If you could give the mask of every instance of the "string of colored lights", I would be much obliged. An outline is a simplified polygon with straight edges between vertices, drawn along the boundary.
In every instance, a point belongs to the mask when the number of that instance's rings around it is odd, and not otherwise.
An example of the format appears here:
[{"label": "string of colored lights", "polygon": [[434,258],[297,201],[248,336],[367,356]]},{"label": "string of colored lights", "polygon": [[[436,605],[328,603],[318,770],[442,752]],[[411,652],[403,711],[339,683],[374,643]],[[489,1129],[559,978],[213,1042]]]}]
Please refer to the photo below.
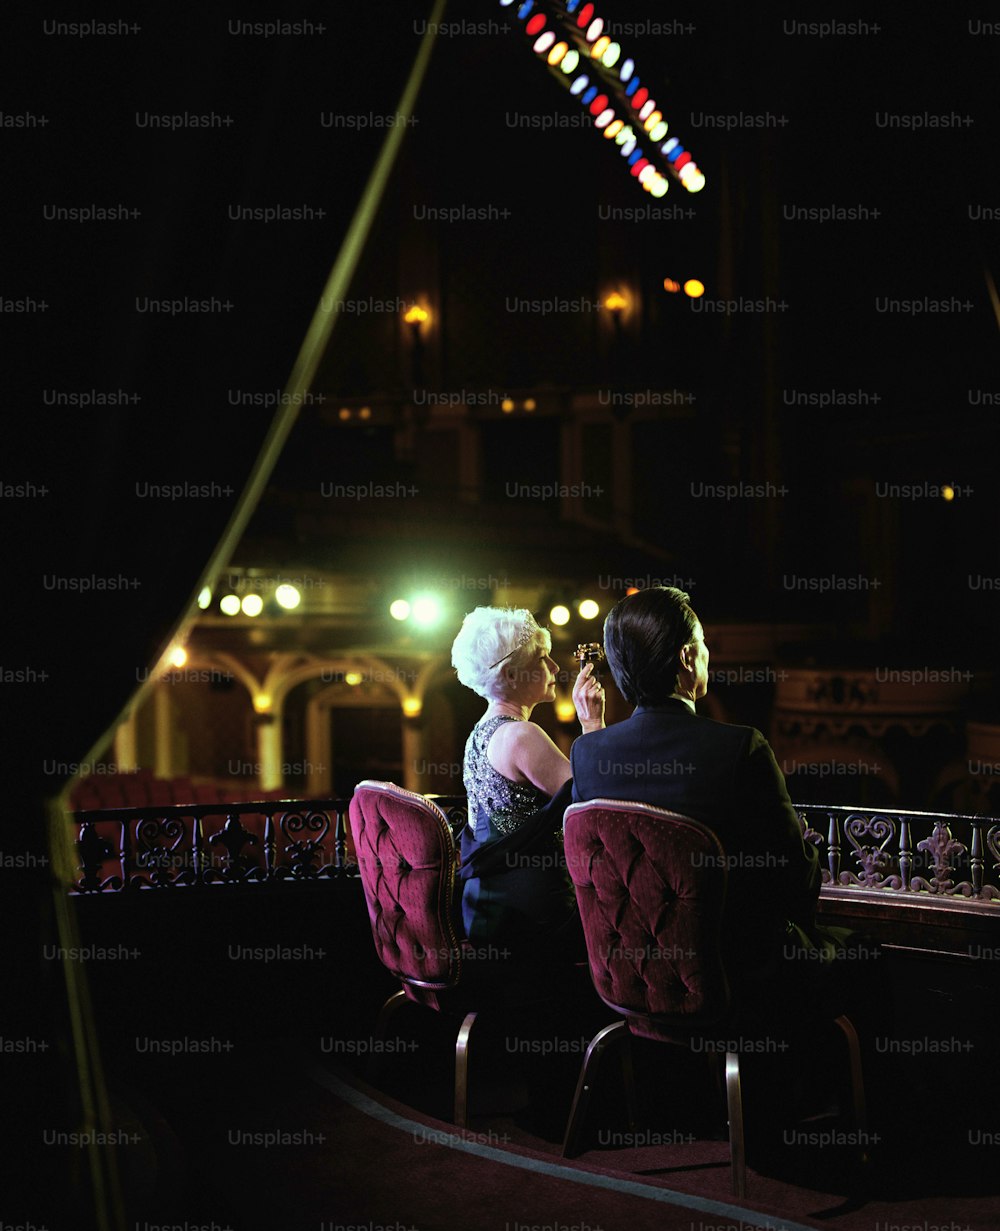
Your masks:
[{"label": "string of colored lights", "polygon": [[[614,141],[640,185],[654,197],[664,196],[669,186],[666,172],[674,176],[688,192],[698,192],[705,186],[705,178],[690,154],[675,137],[666,138],[669,126],[647,87],[640,82],[633,58],[622,59],[622,46],[604,32],[605,22],[595,14],[595,5],[574,0],[521,0],[516,11],[537,57],[543,58],[552,75],[587,107],[596,127],[606,139]],[[519,0],[500,0],[501,7],[509,7]]]}]

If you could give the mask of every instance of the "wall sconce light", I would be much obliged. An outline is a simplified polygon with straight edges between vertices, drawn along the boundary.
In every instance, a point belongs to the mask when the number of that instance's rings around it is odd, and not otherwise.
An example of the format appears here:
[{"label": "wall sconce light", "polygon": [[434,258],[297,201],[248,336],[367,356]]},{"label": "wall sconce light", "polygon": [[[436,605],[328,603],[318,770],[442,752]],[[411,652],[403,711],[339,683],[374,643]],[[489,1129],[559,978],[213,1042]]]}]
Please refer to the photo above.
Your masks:
[{"label": "wall sconce light", "polygon": [[404,313],[403,320],[409,331],[412,350],[411,362],[412,380],[415,388],[423,384],[423,342],[422,333],[427,329],[430,316],[429,310],[414,302]]},{"label": "wall sconce light", "polygon": [[428,321],[430,316],[429,312],[418,304],[414,303],[406,311],[404,315],[404,322],[411,327],[411,332],[414,337],[418,337],[421,331],[420,327]]},{"label": "wall sconce light", "polygon": [[631,304],[629,298],[619,290],[615,289],[607,294],[603,300],[603,307],[610,314],[613,324],[614,336],[616,347],[620,347],[623,335],[623,320],[630,315]]}]

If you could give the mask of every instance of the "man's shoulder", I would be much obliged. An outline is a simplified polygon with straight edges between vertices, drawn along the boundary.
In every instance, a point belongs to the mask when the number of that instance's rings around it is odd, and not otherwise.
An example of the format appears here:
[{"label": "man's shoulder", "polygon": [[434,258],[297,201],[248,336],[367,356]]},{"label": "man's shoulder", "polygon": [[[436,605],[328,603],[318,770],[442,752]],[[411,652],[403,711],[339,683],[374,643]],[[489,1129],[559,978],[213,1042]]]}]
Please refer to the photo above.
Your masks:
[{"label": "man's shoulder", "polygon": [[745,745],[749,748],[754,748],[765,742],[765,738],[759,730],[751,726],[727,722],[699,714],[696,718],[698,724],[696,729],[706,737],[738,746]]},{"label": "man's shoulder", "polygon": [[571,746],[570,753],[571,764],[578,758],[586,759],[601,748],[606,746],[611,733],[624,724],[620,723],[612,726],[581,734],[575,738]]},{"label": "man's shoulder", "polygon": [[651,731],[664,732],[674,731],[716,743],[737,747],[745,745],[748,750],[753,750],[767,743],[761,731],[751,726],[726,722],[701,714],[640,707],[629,717],[600,730],[580,736],[574,741],[573,750],[577,755],[591,755],[608,746],[647,737]]},{"label": "man's shoulder", "polygon": [[572,752],[578,755],[591,755],[606,747],[631,738],[637,731],[634,714],[628,718],[591,732],[585,732],[575,739],[572,746]]},{"label": "man's shoulder", "polygon": [[713,751],[713,755],[732,757],[748,756],[767,743],[765,738],[757,728],[724,722],[689,712],[682,714],[653,709],[639,709],[628,718],[604,729],[580,736],[573,742],[571,760],[574,766],[590,766],[598,759],[624,749],[658,743],[668,744],[675,741]]},{"label": "man's shoulder", "polygon": [[761,732],[754,727],[719,720],[702,713],[692,713],[688,710],[680,715],[672,711],[668,713],[654,708],[638,710],[632,717],[655,727],[675,727],[700,740],[723,746],[755,748],[766,741]]}]

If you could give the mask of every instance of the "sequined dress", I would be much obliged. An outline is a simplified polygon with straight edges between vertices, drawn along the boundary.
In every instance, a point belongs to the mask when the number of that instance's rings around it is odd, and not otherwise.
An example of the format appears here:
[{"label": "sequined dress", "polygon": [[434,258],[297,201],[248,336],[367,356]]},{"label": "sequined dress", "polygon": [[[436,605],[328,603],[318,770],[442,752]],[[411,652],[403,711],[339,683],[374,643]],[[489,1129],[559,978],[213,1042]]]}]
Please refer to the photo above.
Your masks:
[{"label": "sequined dress", "polygon": [[548,801],[549,796],[532,785],[515,783],[498,772],[490,763],[487,754],[487,745],[502,724],[522,720],[502,715],[488,719],[474,727],[466,744],[463,768],[463,778],[469,805],[469,824],[474,830],[476,840],[481,842],[495,836],[491,828],[501,835],[511,834]]},{"label": "sequined dress", "polygon": [[[463,888],[462,911],[467,936],[473,941],[488,940],[516,944],[519,939],[536,941],[540,933],[558,927],[575,913],[575,900],[557,856],[556,832],[560,822],[553,821],[542,845],[533,845],[531,859],[511,859],[498,874],[467,879]],[[463,777],[469,804],[468,821],[461,843],[463,864],[474,854],[513,836],[523,826],[536,819],[551,797],[531,784],[515,783],[498,772],[490,763],[486,752],[493,735],[504,723],[524,720],[502,715],[481,721],[471,732],[465,748]]]}]

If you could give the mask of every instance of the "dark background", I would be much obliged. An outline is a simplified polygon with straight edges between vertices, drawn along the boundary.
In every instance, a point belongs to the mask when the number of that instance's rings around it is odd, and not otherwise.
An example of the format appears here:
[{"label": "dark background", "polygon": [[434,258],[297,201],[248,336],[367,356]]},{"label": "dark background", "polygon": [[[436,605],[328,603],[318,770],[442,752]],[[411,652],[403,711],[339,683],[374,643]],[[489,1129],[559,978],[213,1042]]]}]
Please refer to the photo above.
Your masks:
[{"label": "dark background", "polygon": [[[598,9],[609,20],[691,22],[694,32],[622,39],[709,183],[696,198],[675,185],[661,203],[693,209],[690,219],[601,223],[600,207],[649,205],[609,145],[584,128],[509,128],[507,113],[576,115],[582,109],[533,58],[511,10],[490,4],[453,5],[446,20],[495,23],[487,34],[439,38],[417,113],[356,281],[358,295],[396,296],[407,262],[431,261],[445,289],[447,351],[434,357],[441,388],[606,385],[608,353],[591,316],[511,317],[505,297],[594,296],[609,278],[637,287],[642,311],[626,335],[628,387],[691,389],[694,413],[645,428],[638,498],[665,554],[700,581],[696,599],[705,617],[835,621],[860,657],[870,640],[884,662],[918,649],[917,662],[993,665],[998,594],[968,582],[969,576],[1000,577],[996,510],[997,326],[983,271],[997,269],[1000,187],[996,174],[998,37],[969,33],[967,13],[850,14],[883,29],[866,37],[797,38],[782,33],[783,6],[699,5],[664,11],[608,1]],[[46,302],[45,311],[4,310],[3,484],[34,484],[33,495],[2,497],[8,619],[3,690],[7,741],[5,846],[43,852],[40,803],[82,758],[134,689],[136,662],[151,662],[183,608],[236,501],[134,501],[135,482],[217,483],[239,492],[270,421],[269,411],[229,405],[226,390],[282,387],[382,138],[382,131],[324,128],[320,114],[394,112],[427,7],[368,0],[358,5],[302,5],[293,16],[327,26],[311,37],[230,36],[228,20],[275,20],[273,12],[151,4],[128,10],[140,32],[107,38],[46,35],[40,13],[11,10],[4,19],[2,299]],[[348,396],[398,386],[398,334],[343,320],[321,378]],[[284,479],[366,482],[371,449],[317,445],[305,421],[283,464]],[[9,977],[24,993],[7,1011],[4,1034],[37,1032],[62,994],[56,977],[9,947]],[[663,277],[701,277],[711,295],[787,301],[782,314],[709,316],[660,290]],[[785,482],[781,507],[704,506],[685,497],[690,481]],[[864,595],[789,594],[782,575],[872,574],[892,565],[874,616]],[[5,900],[31,936],[50,935],[44,871],[5,878]],[[973,489],[950,504],[922,499],[886,510],[870,497],[873,482],[953,482]],[[283,225],[231,222],[226,211],[235,203],[321,205],[323,220]],[[509,208],[503,223],[426,224],[413,250],[415,204]],[[497,472],[534,478],[531,437],[497,430],[490,446]],[[877,220],[818,224],[783,220],[783,205],[861,205],[881,211]],[[784,404],[782,390],[877,392],[879,402],[828,410]],[[230,311],[165,318],[135,311],[141,297],[231,301]],[[138,208],[139,219],[86,224],[44,220],[45,205]],[[231,115],[230,127],[158,131],[136,124],[137,112]],[[970,309],[920,317],[876,312],[877,297],[967,301]],[[915,131],[878,127],[876,114],[957,114],[972,124]],[[95,389],[139,398],[113,407],[47,406],[47,389],[77,394]],[[45,579],[91,576],[134,578],[131,589],[87,594],[50,588]],[[787,115],[784,127],[722,130],[694,123],[694,116]],[[37,1097],[59,1102],[67,1087],[53,1070]],[[5,122],[27,113],[48,121],[29,128]]]},{"label": "dark background", "polygon": [[[590,130],[510,128],[508,115],[575,116],[583,110],[534,58],[512,8],[457,5],[445,18],[488,31],[439,38],[417,114],[356,282],[358,295],[396,296],[416,206],[493,205],[511,212],[503,222],[421,223],[420,247],[432,249],[452,310],[438,383],[444,389],[606,383],[591,314],[533,317],[503,311],[507,296],[592,296],[610,275],[642,288],[641,322],[628,334],[627,386],[693,390],[694,414],[664,423],[643,444],[656,485],[646,521],[701,584],[697,598],[708,613],[791,619],[860,612],[856,596],[788,595],[782,574],[866,573],[878,560],[867,490],[873,482],[958,482],[974,489],[966,499],[913,501],[896,508],[888,545],[894,567],[890,635],[932,644],[956,634],[991,655],[997,594],[969,589],[967,574],[998,575],[993,492],[996,407],[970,400],[997,394],[996,325],[983,275],[997,255],[997,221],[970,219],[970,208],[1000,203],[995,167],[997,37],[969,34],[970,17],[947,11],[923,20],[857,15],[880,33],[827,39],[784,35],[781,8],[643,9],[611,1],[600,9],[607,20],[693,24],[694,32],[622,38],[709,183],[694,197],[676,185],[659,204],[694,210],[691,219],[600,222],[601,207],[650,205],[611,147]],[[15,703],[44,709],[47,730],[35,750],[72,761],[84,751],[59,735],[83,693],[107,724],[122,690],[103,647],[124,637],[152,648],[174,618],[231,502],[122,504],[137,480],[240,483],[270,412],[227,404],[225,390],[281,388],[385,130],[323,128],[321,114],[394,112],[425,14],[397,3],[343,7],[307,6],[295,17],[326,25],[323,35],[266,38],[228,34],[229,20],[273,19],[273,14],[142,6],[139,33],[104,38],[45,35],[42,18],[21,14],[8,20],[5,111],[47,116],[46,126],[2,129],[8,175],[2,294],[48,301],[48,311],[4,314],[8,368],[4,481],[47,485],[47,497],[3,503],[26,661],[50,672],[46,687],[23,690]],[[341,320],[321,379],[349,394],[393,385],[383,342],[371,317]],[[766,512],[682,500],[687,483],[784,481],[790,495]],[[702,278],[711,296],[784,300],[783,313],[709,316],[659,289],[665,276]],[[40,591],[39,574],[137,576],[143,585],[124,595]],[[325,219],[280,225],[229,221],[230,204],[320,205]],[[350,448],[304,449],[295,463],[337,482],[367,478]],[[228,299],[231,311],[169,318],[136,312],[136,297]],[[881,212],[877,221],[815,223],[782,220],[785,205],[862,205]],[[43,220],[45,204],[138,207],[141,219],[85,224]],[[233,116],[231,127],[161,131],[136,125],[137,115],[188,111]],[[110,409],[45,406],[43,390],[137,393],[140,402]],[[875,312],[875,297],[960,299],[970,310],[916,317]],[[972,117],[969,126],[911,131],[877,127],[876,113],[955,114]],[[782,391],[877,393],[878,404],[825,409],[783,403]],[[490,442],[499,472],[518,475],[531,451],[515,430]],[[718,129],[693,122],[704,115],[787,116],[784,127]]]}]

